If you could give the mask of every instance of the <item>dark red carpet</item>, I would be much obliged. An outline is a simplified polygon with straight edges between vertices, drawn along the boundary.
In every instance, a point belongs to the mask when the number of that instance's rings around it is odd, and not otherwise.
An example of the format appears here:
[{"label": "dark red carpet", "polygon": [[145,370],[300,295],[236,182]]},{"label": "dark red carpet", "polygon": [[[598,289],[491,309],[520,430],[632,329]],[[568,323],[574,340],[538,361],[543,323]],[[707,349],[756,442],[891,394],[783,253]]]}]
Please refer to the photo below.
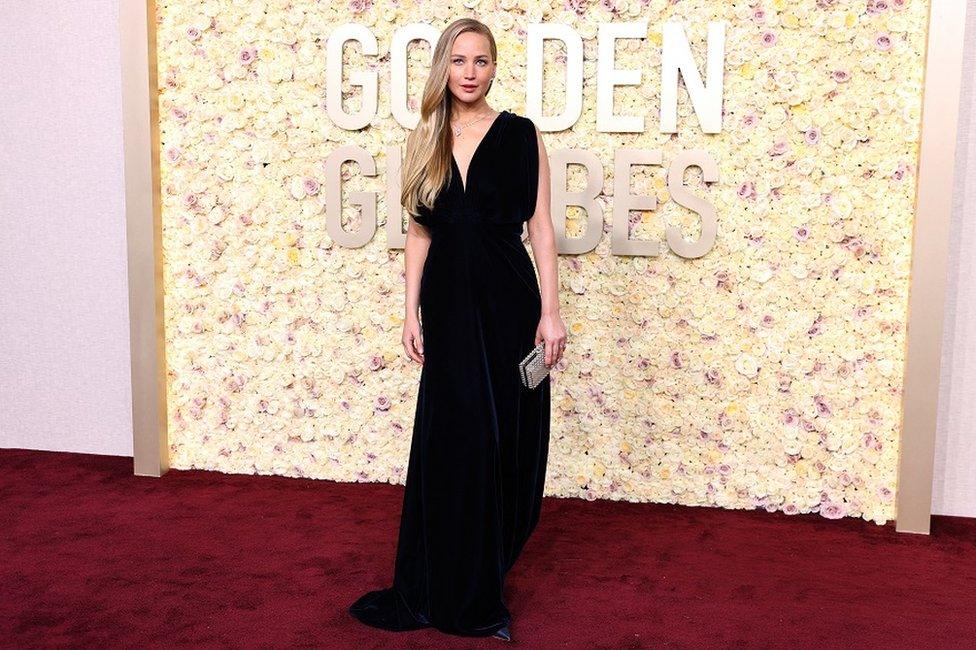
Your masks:
[{"label": "dark red carpet", "polygon": [[387,647],[689,648],[762,647],[976,647],[976,519],[935,517],[931,536],[908,535],[858,519],[827,520],[818,516],[572,499],[545,499],[540,525],[509,577],[506,589],[514,644],[494,639],[459,639],[429,629],[398,634],[365,627],[347,615],[346,606],[367,589],[383,587],[391,579],[402,487],[174,470],[159,479],[133,476],[131,458],[0,449],[0,638],[4,647],[81,646],[171,647],[175,646],[376,648]]}]

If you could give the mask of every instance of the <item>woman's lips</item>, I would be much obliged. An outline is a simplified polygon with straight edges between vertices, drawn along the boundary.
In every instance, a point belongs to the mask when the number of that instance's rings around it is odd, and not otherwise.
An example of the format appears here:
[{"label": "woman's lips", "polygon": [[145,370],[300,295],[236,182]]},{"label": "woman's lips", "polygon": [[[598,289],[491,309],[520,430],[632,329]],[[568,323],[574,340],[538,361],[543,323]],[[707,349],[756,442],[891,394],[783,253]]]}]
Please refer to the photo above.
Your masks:
[{"label": "woman's lips", "polygon": [[462,84],[462,88],[463,88],[470,91],[476,89],[477,87],[477,85],[466,85]]}]

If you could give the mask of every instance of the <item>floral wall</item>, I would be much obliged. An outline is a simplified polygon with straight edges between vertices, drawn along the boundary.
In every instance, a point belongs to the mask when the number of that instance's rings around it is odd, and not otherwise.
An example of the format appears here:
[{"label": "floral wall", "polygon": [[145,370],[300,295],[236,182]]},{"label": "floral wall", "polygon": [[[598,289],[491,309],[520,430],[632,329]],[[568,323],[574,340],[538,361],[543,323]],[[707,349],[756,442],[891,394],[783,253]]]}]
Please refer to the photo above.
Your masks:
[{"label": "floral wall", "polygon": [[[525,24],[549,21],[571,25],[585,40],[584,114],[572,130],[543,134],[547,149],[590,149],[604,162],[606,231],[595,251],[559,257],[560,295],[570,344],[552,379],[552,429],[547,495],[673,503],[863,518],[880,524],[894,518],[907,300],[927,2],[919,0],[829,0],[530,2],[358,2],[157,1],[170,451],[172,467],[356,481],[404,482],[420,367],[405,356],[400,343],[404,299],[403,250],[388,247],[385,220],[406,218],[399,206],[386,204],[386,146],[405,143],[407,131],[390,117],[389,45],[395,27],[419,21],[443,27],[456,17],[473,15],[492,27],[499,48],[498,75],[487,99],[493,108],[525,114]],[[683,259],[662,246],[658,257],[612,255],[609,237],[614,149],[621,147],[661,149],[666,163],[684,149],[705,148],[719,165],[720,181],[706,186],[693,168],[684,181],[715,206],[719,218],[717,244],[701,259]],[[722,133],[703,134],[684,87],[680,87],[677,137],[658,131],[662,22],[682,20],[697,61],[703,65],[707,21],[727,21]],[[363,57],[355,45],[345,49],[348,66],[380,71],[379,112],[370,127],[353,133],[332,125],[325,110],[325,40],[333,27],[350,21],[367,26],[379,40],[379,57]],[[354,163],[343,164],[344,192],[376,191],[380,228],[366,247],[345,249],[325,233],[323,161],[333,149],[351,142],[365,147],[377,160],[378,176],[363,177]],[[648,38],[618,41],[619,67],[643,70],[642,85],[616,90],[616,112],[648,116],[641,135],[596,132],[596,34],[600,22],[648,20]],[[669,200],[664,168],[634,167],[632,190],[657,193],[658,210],[632,213],[632,238],[664,240],[665,225],[678,225],[688,240],[697,237],[698,216]],[[562,98],[562,50],[545,44],[546,98]],[[419,98],[430,50],[420,44],[410,51],[410,97]],[[571,207],[566,234],[577,235],[584,216]],[[357,90],[344,81],[347,107],[358,107]],[[348,204],[342,219],[354,229],[358,210]],[[578,192],[583,177],[573,165],[568,184]]]}]

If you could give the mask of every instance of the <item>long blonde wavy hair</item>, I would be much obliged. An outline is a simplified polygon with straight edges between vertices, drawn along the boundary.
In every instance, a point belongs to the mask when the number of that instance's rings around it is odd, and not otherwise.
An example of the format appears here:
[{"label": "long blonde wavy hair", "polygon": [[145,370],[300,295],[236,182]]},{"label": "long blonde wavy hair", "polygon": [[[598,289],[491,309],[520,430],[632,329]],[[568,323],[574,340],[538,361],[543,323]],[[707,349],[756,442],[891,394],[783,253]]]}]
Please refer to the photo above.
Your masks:
[{"label": "long blonde wavy hair", "polygon": [[[431,70],[425,85],[420,110],[420,119],[415,129],[408,135],[406,157],[402,170],[401,204],[412,216],[418,216],[421,203],[431,210],[438,193],[451,181],[452,141],[449,126],[454,98],[448,88],[450,59],[454,41],[463,32],[474,32],[484,35],[489,43],[490,54],[493,64],[497,59],[497,48],[492,33],[484,23],[472,18],[460,18],[449,24],[441,34],[432,54]],[[490,91],[490,82],[485,94]]]}]

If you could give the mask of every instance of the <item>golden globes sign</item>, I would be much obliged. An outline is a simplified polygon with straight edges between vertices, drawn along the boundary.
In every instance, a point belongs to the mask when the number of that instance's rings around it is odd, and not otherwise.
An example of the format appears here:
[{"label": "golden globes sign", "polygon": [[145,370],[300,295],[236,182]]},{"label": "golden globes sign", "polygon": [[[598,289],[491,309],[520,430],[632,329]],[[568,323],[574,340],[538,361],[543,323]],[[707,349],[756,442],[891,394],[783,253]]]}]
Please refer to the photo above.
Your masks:
[{"label": "golden globes sign", "polygon": [[[905,504],[915,528],[927,531],[949,200],[964,10],[945,0],[891,2],[659,0],[559,6],[502,0],[473,12],[494,31],[500,59],[488,103],[532,118],[543,133],[552,168],[552,215],[558,242],[561,309],[573,345],[553,373],[552,435],[546,488],[549,495],[742,508],[889,522]],[[404,482],[419,370],[402,351],[404,211],[399,204],[400,162],[440,27],[472,10],[447,3],[322,3],[270,0],[230,3],[173,2],[123,6],[127,207],[137,468],[155,453],[161,466],[361,481]],[[144,80],[147,42],[152,97],[140,100]],[[926,73],[926,129],[921,143],[922,79]],[[156,365],[142,344],[159,333]],[[149,394],[162,376],[158,414]],[[926,41],[930,19],[941,36]]]},{"label": "golden globes sign", "polygon": [[[582,36],[568,25],[532,24],[527,26],[528,76],[527,105],[539,128],[547,132],[573,128],[581,117],[584,88]],[[675,22],[663,24],[659,131],[677,134],[678,82],[682,77],[703,134],[721,132],[725,29],[724,22],[709,22],[704,82],[700,74],[682,23]],[[594,250],[603,231],[604,213],[596,198],[601,194],[604,171],[602,161],[590,151],[558,149],[549,154],[552,167],[552,206],[559,252],[579,254]],[[356,70],[348,75],[353,85],[362,89],[361,108],[355,113],[346,112],[342,105],[343,51],[349,43],[356,43],[365,55],[377,56],[377,36],[363,25],[343,24],[328,37],[326,105],[330,121],[351,131],[368,127],[376,117],[379,89],[379,72]],[[616,69],[615,44],[621,39],[643,39],[648,31],[648,22],[599,23],[596,131],[608,133],[643,133],[647,116],[615,114],[613,98],[616,88],[641,84],[641,69]],[[667,188],[674,202],[695,212],[702,222],[699,239],[688,242],[673,225],[665,230],[669,250],[684,258],[699,258],[714,247],[718,219],[713,205],[684,187],[684,173],[690,166],[700,167],[708,184],[718,181],[718,165],[706,149],[682,150],[666,168]],[[611,252],[621,255],[659,256],[659,242],[631,240],[628,230],[630,210],[656,210],[656,195],[631,195],[628,182],[634,165],[663,166],[663,151],[620,147],[615,152]],[[371,240],[376,228],[376,193],[357,193],[350,199],[364,212],[360,230],[351,233],[341,227],[340,179],[342,163],[354,160],[368,176],[375,173],[375,163],[368,152],[356,144],[338,148],[327,160],[327,195],[335,198],[326,207],[329,235],[340,245],[358,248]],[[440,32],[428,25],[411,23],[393,32],[390,56],[392,114],[406,129],[415,126],[420,116],[407,110],[407,49],[413,41],[427,41],[432,51]],[[543,42],[556,40],[566,49],[565,94],[560,98],[550,97],[550,102],[563,101],[565,109],[560,114],[543,116]],[[588,214],[584,236],[570,239],[565,235],[565,210],[576,205]],[[570,164],[582,165],[586,171],[586,190],[579,192],[568,192],[565,173]],[[387,235],[392,247],[402,248],[404,236],[396,221],[388,220]],[[390,174],[387,197],[399,196],[399,174]],[[399,148],[388,148],[387,159],[399,157]]]}]

